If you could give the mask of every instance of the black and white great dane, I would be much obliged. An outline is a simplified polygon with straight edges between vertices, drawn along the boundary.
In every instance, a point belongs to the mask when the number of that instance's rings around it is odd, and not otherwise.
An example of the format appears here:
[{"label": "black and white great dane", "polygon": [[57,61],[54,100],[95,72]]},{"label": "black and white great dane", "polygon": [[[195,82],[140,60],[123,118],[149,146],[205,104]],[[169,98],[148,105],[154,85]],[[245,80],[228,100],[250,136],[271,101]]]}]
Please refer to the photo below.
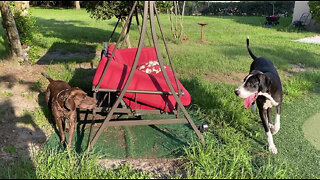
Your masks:
[{"label": "black and white great dane", "polygon": [[[283,95],[281,82],[277,71],[273,64],[268,58],[262,57],[257,58],[251,51],[249,47],[249,38],[247,38],[247,48],[250,55],[253,59],[250,69],[249,75],[246,76],[242,85],[235,90],[235,94],[240,97],[244,99],[244,105],[246,109],[250,107],[251,103],[253,106],[255,101],[259,110],[260,117],[261,119],[266,133],[269,146],[269,151],[273,153],[273,154],[277,154],[278,152],[273,141],[273,136],[279,131],[280,127],[280,114]],[[275,124],[272,123],[271,116],[271,109],[274,105],[276,108],[276,113]]]}]

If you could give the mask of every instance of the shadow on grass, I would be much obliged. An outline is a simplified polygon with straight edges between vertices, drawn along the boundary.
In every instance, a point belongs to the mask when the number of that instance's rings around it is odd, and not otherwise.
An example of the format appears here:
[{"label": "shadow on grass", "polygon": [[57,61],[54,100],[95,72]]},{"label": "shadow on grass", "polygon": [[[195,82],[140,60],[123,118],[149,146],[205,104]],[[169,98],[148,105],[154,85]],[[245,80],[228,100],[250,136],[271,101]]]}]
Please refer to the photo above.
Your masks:
[{"label": "shadow on grass", "polygon": [[[61,21],[53,19],[45,19],[38,17],[36,17],[37,24],[39,28],[38,32],[44,37],[49,38],[48,42],[38,38],[35,38],[34,45],[48,50],[46,54],[40,58],[37,64],[53,64],[65,62],[74,62],[78,63],[87,62],[91,62],[96,56],[96,51],[100,42],[102,46],[106,42],[111,35],[112,31],[91,27],[85,27],[86,24],[85,21],[77,20]],[[113,37],[118,37],[119,35],[116,31]],[[50,40],[53,38],[59,40]],[[51,45],[50,41],[54,41]],[[78,26],[83,25],[85,26]]]},{"label": "shadow on grass", "polygon": [[90,95],[93,95],[91,94],[92,90],[92,84],[93,80],[96,70],[95,68],[92,69],[76,68],[74,72],[74,76],[72,78],[69,82],[70,86],[75,87],[75,86],[80,88],[82,89]]},{"label": "shadow on grass", "polygon": [[[71,41],[75,40],[82,43],[101,43],[107,41],[110,36],[112,32],[111,30],[104,30],[99,28],[89,27],[78,26],[78,24],[82,24],[85,25],[84,21],[78,20],[77,21],[71,20],[65,21],[61,21],[54,19],[45,19],[38,17],[36,17],[37,23],[38,24],[40,33],[45,37],[49,37],[61,39],[67,42],[71,42]],[[117,32],[114,34],[118,34]]]},{"label": "shadow on grass", "polygon": [[[56,42],[52,44],[52,45],[45,55],[44,55],[38,60],[36,64],[43,65],[57,64],[70,63],[92,63],[96,56],[96,51],[97,45],[90,45],[78,43],[66,43]],[[73,47],[77,50],[73,52],[62,48],[67,47],[68,47],[70,48]]]}]

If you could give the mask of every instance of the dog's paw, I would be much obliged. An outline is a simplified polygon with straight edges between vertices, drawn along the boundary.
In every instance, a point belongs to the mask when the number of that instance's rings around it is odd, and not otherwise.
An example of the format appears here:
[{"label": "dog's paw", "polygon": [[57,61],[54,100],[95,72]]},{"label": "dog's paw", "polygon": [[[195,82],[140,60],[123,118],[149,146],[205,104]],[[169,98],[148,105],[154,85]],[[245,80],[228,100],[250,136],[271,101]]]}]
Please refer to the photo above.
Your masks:
[{"label": "dog's paw", "polygon": [[272,128],[272,133],[273,135],[277,134],[280,129],[280,127],[275,126],[273,130]]},{"label": "dog's paw", "polygon": [[280,126],[276,126],[270,123],[269,122],[269,127],[273,135],[277,134],[280,129]]},{"label": "dog's paw", "polygon": [[277,154],[278,152],[276,147],[275,146],[271,146],[270,148],[269,146],[269,151],[274,154]]},{"label": "dog's paw", "polygon": [[63,145],[65,141],[65,136],[62,136],[60,142],[61,145]]},{"label": "dog's paw", "polygon": [[64,146],[65,140],[61,140],[60,143],[63,147],[63,144]]},{"label": "dog's paw", "polygon": [[269,127],[270,129],[274,129],[274,125],[270,123],[269,122]]}]

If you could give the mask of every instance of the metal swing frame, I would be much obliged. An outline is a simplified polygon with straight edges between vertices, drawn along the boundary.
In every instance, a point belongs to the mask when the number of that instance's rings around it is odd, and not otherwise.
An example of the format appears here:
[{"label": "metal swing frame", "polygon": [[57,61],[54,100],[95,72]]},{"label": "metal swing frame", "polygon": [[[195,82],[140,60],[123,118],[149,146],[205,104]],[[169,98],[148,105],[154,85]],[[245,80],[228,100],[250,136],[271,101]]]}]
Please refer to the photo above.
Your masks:
[{"label": "metal swing frame", "polygon": [[[95,144],[105,128],[112,126],[122,126],[145,125],[168,124],[175,124],[179,123],[190,124],[192,128],[203,144],[205,144],[203,136],[196,126],[180,100],[180,97],[183,93],[180,88],[168,49],[159,19],[159,16],[154,1],[144,1],[144,8],[142,18],[143,19],[142,28],[140,26],[138,15],[138,2],[135,1],[124,26],[110,58],[104,68],[103,72],[97,85],[92,87],[94,98],[97,98],[97,93],[102,92],[106,93],[98,106],[93,109],[93,118],[90,129],[89,140],[88,138],[90,150]],[[138,27],[140,33],[140,37],[134,61],[128,77],[122,89],[108,89],[100,88],[103,79],[118,46],[124,34],[125,36],[121,46],[122,47],[128,35],[134,11]],[[147,22],[149,18],[150,23],[152,40],[156,51],[158,61],[165,80],[170,90],[171,91],[152,91],[128,90],[129,86],[137,67],[142,48],[144,45],[145,36],[147,31]],[[125,94],[126,93],[135,93],[135,103],[137,103],[137,96],[140,94],[172,95],[176,101],[176,107],[170,114],[175,114],[177,118],[167,119],[145,120],[119,120],[119,117],[123,115],[135,116],[139,116],[143,114],[168,114],[168,112],[160,109],[149,110],[143,109],[119,108],[119,104],[124,102],[122,100]],[[168,57],[171,69],[178,88],[178,92],[175,91],[164,67],[163,59],[161,56],[156,33],[154,16],[156,16],[161,34]],[[106,112],[106,116],[98,130],[94,134],[93,127],[97,113]],[[120,93],[111,107],[110,99],[111,93]],[[102,102],[105,101],[108,96],[108,107],[102,107]],[[185,118],[179,118],[180,110],[183,114]],[[119,19],[112,33],[113,35],[120,20],[120,19]],[[125,28],[128,28],[126,34],[125,33]],[[149,35],[148,37],[149,41],[150,44]]]}]

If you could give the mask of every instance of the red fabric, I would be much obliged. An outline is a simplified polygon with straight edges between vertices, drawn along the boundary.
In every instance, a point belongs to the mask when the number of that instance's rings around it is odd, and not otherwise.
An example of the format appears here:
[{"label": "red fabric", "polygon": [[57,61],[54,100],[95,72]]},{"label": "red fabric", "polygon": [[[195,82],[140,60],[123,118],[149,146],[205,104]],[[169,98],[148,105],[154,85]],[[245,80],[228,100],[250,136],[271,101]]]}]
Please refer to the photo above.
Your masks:
[{"label": "red fabric", "polygon": [[[132,66],[137,48],[132,48],[128,49],[117,49],[114,57],[110,63],[100,87],[100,88],[111,89],[122,89],[130,73],[131,67]],[[137,101],[142,104],[135,105],[134,101],[135,97],[135,93],[126,93],[124,99],[126,103],[130,105],[131,108],[144,109],[150,109],[159,108],[166,111],[165,107],[166,101],[168,106],[167,111],[171,112],[176,104],[176,102],[173,96],[148,94],[137,94]],[[131,90],[161,91],[166,91],[171,92],[166,82],[162,73],[154,74],[148,74],[137,69],[136,70],[133,77],[128,89]],[[107,57],[103,57],[100,61],[99,65],[96,71],[93,81],[93,85],[95,86],[98,84],[106,63],[111,55],[114,48],[111,44],[108,49]],[[156,60],[156,53],[154,47],[143,47],[142,50],[141,55],[139,59],[138,65],[140,65],[147,62]],[[178,79],[179,86],[184,93],[181,97],[181,101],[184,106],[189,105],[191,101],[191,97],[187,90],[183,86]],[[177,87],[174,78],[173,73],[169,67],[165,65],[166,67],[166,71],[175,91],[177,92]]]},{"label": "red fabric", "polygon": [[[129,48],[125,49],[116,49],[116,52],[113,58],[113,60],[120,63],[125,64],[131,67],[133,64],[134,59],[136,54],[137,48]],[[151,60],[157,60],[157,56],[154,47],[146,47],[142,48],[138,64],[140,64],[139,65],[147,62]],[[107,51],[107,56],[108,58],[112,56],[111,55],[115,47],[112,43],[108,48]]]}]

